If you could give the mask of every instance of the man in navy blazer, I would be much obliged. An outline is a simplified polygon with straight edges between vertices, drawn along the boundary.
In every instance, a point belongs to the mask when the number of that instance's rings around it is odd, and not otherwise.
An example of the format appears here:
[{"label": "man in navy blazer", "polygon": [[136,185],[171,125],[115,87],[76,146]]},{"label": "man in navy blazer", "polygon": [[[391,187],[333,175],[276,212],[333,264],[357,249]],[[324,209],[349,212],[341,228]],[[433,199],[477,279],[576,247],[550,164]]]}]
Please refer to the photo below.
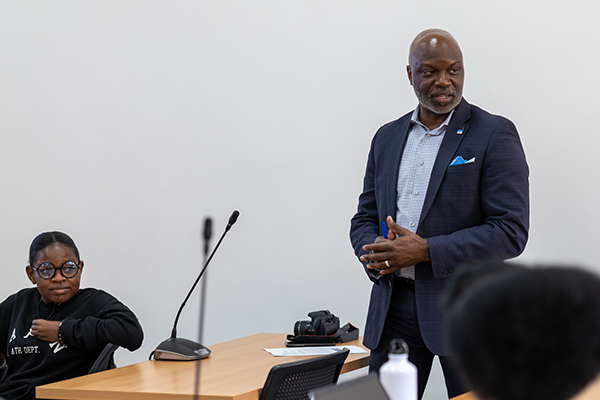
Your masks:
[{"label": "man in navy blazer", "polygon": [[409,358],[418,368],[420,399],[425,388],[434,356],[438,355],[443,369],[449,397],[466,392],[448,355],[444,338],[444,318],[441,298],[446,286],[461,264],[486,259],[505,259],[519,256],[527,243],[529,223],[529,201],[528,166],[516,128],[513,123],[504,117],[493,115],[467,102],[462,96],[464,73],[462,53],[456,40],[446,30],[430,29],[420,33],[412,43],[409,54],[408,77],[419,101],[417,108],[399,119],[382,126],[373,138],[357,211],[352,219],[350,235],[355,252],[362,262],[373,284],[364,336],[364,345],[371,349],[371,371],[377,371],[387,359],[389,341],[395,337],[405,338],[410,348]]}]

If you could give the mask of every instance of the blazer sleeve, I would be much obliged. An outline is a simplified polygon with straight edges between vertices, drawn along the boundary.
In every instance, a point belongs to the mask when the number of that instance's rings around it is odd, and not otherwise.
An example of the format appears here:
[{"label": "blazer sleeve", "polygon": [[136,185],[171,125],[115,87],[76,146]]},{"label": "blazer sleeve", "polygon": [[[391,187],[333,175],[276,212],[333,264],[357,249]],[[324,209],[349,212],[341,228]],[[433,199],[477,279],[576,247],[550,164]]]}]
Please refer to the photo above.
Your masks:
[{"label": "blazer sleeve", "polygon": [[[469,220],[469,214],[481,214],[482,223],[450,231],[448,234],[427,236],[434,280],[444,278],[460,264],[486,259],[504,259],[516,257],[524,250],[528,238],[529,220],[529,171],[524,152],[515,125],[508,120],[503,119],[491,136],[484,155],[479,176],[479,193],[457,193],[458,201],[445,197],[449,208],[445,211],[455,214],[457,219]],[[461,203],[468,203],[467,199],[477,199],[477,204],[473,203],[471,207],[461,208]],[[434,220],[432,224],[441,223]],[[438,208],[443,207],[437,203]]]},{"label": "blazer sleeve", "polygon": [[[366,170],[363,182],[363,190],[359,197],[357,211],[351,220],[350,238],[356,256],[359,257],[367,252],[361,248],[366,244],[374,243],[376,239],[380,234],[378,210],[378,205],[376,197],[375,182],[377,169],[376,162],[376,148],[375,144],[378,136],[376,133],[372,141],[367,162]],[[379,279],[383,276],[377,271],[371,270],[366,268],[366,262],[362,262],[366,273],[373,282],[379,284]]]}]

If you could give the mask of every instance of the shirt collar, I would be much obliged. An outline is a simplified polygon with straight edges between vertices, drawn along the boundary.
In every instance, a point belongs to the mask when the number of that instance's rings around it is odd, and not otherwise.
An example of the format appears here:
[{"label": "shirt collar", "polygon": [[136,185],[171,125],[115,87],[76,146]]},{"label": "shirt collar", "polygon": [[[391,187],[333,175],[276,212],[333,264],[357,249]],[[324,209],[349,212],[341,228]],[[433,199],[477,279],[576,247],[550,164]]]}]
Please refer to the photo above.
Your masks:
[{"label": "shirt collar", "polygon": [[418,105],[413,112],[411,118],[411,123],[419,125],[424,128],[426,132],[433,135],[437,135],[443,133],[446,129],[451,119],[456,108],[453,109],[442,124],[438,127],[432,130],[431,130],[419,121],[419,111],[420,105]]}]

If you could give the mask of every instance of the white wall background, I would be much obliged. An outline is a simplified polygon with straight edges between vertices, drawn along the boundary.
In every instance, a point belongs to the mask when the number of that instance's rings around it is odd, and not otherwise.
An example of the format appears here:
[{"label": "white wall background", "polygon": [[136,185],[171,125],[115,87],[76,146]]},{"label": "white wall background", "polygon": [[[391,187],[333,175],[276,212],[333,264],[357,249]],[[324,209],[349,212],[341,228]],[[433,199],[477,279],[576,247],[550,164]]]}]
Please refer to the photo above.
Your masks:
[{"label": "white wall background", "polygon": [[[291,332],[295,320],[305,319],[308,311],[329,308],[343,320],[364,327],[370,284],[354,257],[348,240],[349,220],[355,211],[371,136],[380,125],[410,111],[417,103],[405,73],[408,47],[415,34],[428,27],[442,27],[452,32],[462,46],[466,66],[465,97],[472,103],[512,119],[519,128],[531,169],[532,224],[529,243],[521,261],[566,261],[597,269],[600,189],[596,183],[598,138],[595,130],[600,80],[596,79],[600,55],[596,31],[597,1],[477,0],[406,2],[388,0],[220,1],[0,1],[0,243],[2,270],[0,294],[3,298],[29,284],[24,271],[30,242],[40,231],[61,230],[73,236],[86,263],[82,285],[104,288],[135,310],[147,334],[143,347],[133,354],[121,349],[116,355],[119,366],[145,360],[158,343],[169,336],[175,313],[202,264],[200,232],[204,216],[213,216],[218,237],[234,208],[242,213],[210,267],[203,343],[208,345],[260,332]],[[178,329],[181,337],[196,338],[199,295],[195,293],[184,312]]]}]

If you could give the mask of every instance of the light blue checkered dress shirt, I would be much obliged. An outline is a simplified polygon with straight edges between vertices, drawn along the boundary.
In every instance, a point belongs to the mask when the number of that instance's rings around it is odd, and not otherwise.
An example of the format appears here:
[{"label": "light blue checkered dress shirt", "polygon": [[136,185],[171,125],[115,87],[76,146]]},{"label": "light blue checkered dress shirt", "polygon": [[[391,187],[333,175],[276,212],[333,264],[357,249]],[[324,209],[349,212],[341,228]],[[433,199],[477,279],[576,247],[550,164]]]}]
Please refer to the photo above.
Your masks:
[{"label": "light blue checkered dress shirt", "polygon": [[[401,226],[416,233],[429,183],[431,173],[440,147],[450,120],[454,112],[454,109],[440,126],[431,130],[418,121],[419,111],[419,105],[411,116],[411,126],[400,164],[397,188],[397,209],[396,222]],[[415,279],[414,265],[397,271],[397,275],[411,279]]]}]

